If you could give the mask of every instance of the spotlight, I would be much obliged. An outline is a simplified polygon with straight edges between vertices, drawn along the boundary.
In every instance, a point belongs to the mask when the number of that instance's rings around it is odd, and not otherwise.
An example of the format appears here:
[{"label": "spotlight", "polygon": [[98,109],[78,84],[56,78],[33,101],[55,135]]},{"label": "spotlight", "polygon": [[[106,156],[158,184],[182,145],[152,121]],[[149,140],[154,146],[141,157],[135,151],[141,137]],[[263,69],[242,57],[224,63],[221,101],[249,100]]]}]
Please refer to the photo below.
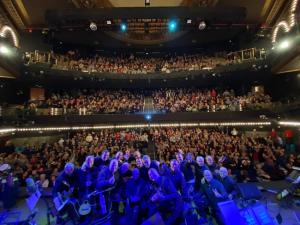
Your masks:
[{"label": "spotlight", "polygon": [[9,48],[3,45],[1,46],[0,47],[0,53],[3,55],[8,55],[10,52]]},{"label": "spotlight", "polygon": [[106,23],[107,25],[111,25],[112,23],[112,21],[111,20],[107,20]]},{"label": "spotlight", "polygon": [[186,23],[189,24],[193,23],[192,22],[192,19],[187,19]]},{"label": "spotlight", "polygon": [[202,20],[199,24],[198,28],[200,29],[198,30],[204,30],[206,27],[206,23],[203,21]]},{"label": "spotlight", "polygon": [[152,119],[152,116],[148,114],[148,115],[145,116],[146,120],[149,121]]},{"label": "spotlight", "polygon": [[97,26],[96,23],[92,22],[90,24],[90,28],[92,31],[96,31],[97,30]]},{"label": "spotlight", "polygon": [[175,20],[171,20],[170,22],[169,20],[168,26],[169,32],[175,32],[177,28],[177,22]]},{"label": "spotlight", "polygon": [[279,43],[278,47],[281,51],[282,50],[286,49],[290,47],[290,42],[287,40],[282,41],[281,43]]},{"label": "spotlight", "polygon": [[127,28],[127,25],[125,23],[121,23],[120,28],[122,32],[126,32]]}]

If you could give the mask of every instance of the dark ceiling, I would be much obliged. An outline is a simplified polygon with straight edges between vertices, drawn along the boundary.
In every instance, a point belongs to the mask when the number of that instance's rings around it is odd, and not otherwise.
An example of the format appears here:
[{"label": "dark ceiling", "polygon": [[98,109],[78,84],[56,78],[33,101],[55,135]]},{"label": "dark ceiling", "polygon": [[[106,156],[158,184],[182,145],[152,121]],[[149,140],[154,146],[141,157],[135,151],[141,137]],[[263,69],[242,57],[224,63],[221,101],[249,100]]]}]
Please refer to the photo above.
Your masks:
[{"label": "dark ceiling", "polygon": [[[129,7],[123,10],[128,15],[140,14],[139,17],[143,16],[149,18],[149,14],[154,19],[160,17],[165,17],[171,15],[162,11],[155,12],[158,8],[156,7],[170,8],[171,11],[179,7],[186,7],[191,15],[199,9],[203,13],[198,13],[198,18],[194,17],[193,24],[189,26],[181,26],[181,31],[173,34],[167,34],[166,29],[159,29],[156,33],[152,33],[150,23],[144,23],[146,28],[143,32],[144,27],[140,28],[138,32],[133,32],[129,31],[125,34],[120,35],[116,30],[105,30],[100,21],[99,31],[92,33],[89,30],[89,23],[94,19],[90,17],[78,22],[75,15],[79,18],[86,14],[93,15],[89,12],[95,12],[95,20],[100,16],[98,12],[102,11],[112,15],[113,19],[118,15],[117,11],[121,11],[123,6],[138,7],[142,7],[145,1],[135,0],[26,0],[7,0],[0,3],[15,25],[22,32],[37,32],[42,33],[46,28],[46,33],[50,33],[46,39],[50,39],[77,44],[87,44],[93,46],[117,46],[126,44],[130,46],[138,45],[142,46],[159,45],[167,46],[169,42],[173,47],[186,45],[191,46],[200,45],[222,41],[226,41],[236,38],[242,33],[247,36],[250,33],[255,34],[268,16],[268,13],[275,7],[278,0],[163,0],[151,0],[151,7],[136,8],[128,13]],[[198,25],[201,19],[206,19],[207,27],[204,31],[198,31]],[[184,8],[181,8],[176,15],[184,15]],[[56,13],[56,20],[59,20],[59,26],[53,26]],[[47,12],[53,12],[54,17],[46,17]],[[69,12],[70,17],[65,16],[64,12]],[[181,25],[187,19],[182,17]],[[80,25],[77,31],[75,25]],[[148,27],[150,25],[150,32],[147,31]],[[231,14],[227,13],[233,10]]]}]

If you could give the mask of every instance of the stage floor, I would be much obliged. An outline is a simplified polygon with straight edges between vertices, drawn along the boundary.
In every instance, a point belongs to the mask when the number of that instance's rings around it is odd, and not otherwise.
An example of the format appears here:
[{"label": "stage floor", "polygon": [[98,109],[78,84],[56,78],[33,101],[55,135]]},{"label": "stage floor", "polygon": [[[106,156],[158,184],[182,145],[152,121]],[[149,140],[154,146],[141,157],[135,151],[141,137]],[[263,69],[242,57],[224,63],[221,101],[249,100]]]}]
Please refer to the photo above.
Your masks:
[{"label": "stage floor", "polygon": [[[270,216],[274,222],[274,224],[278,224],[276,217],[280,212],[282,219],[282,225],[300,225],[300,207],[295,205],[295,203],[292,207],[286,208],[282,207],[279,203],[275,198],[275,194],[266,191],[262,191],[263,199],[258,202],[265,206]],[[20,199],[18,202],[16,207],[10,211],[6,212],[5,210],[0,211],[0,224],[5,224],[11,222],[15,222],[19,220],[24,220],[30,215],[30,211],[27,206],[25,199]],[[35,220],[38,225],[47,225],[47,208],[45,202],[41,200],[37,204],[36,209],[37,213],[35,217]],[[259,183],[257,185],[265,189],[269,189],[274,191],[278,191],[286,187],[287,183],[284,181],[277,182]],[[54,218],[50,217],[51,220],[50,223],[52,225],[56,224],[56,220]],[[115,221],[111,221],[111,223],[106,223],[107,225],[112,224],[120,224]],[[9,216],[4,220],[2,220],[6,217],[4,216]],[[116,219],[113,214],[112,218]],[[49,198],[48,201],[52,201]]]}]

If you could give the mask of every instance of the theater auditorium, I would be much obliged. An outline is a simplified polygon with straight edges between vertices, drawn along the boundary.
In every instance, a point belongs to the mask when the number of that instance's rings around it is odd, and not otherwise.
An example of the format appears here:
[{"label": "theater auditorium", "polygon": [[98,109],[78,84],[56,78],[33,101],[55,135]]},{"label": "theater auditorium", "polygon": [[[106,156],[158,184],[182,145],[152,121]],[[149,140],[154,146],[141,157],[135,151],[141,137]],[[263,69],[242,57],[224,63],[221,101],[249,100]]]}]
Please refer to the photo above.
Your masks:
[{"label": "theater auditorium", "polygon": [[0,225],[300,225],[300,0],[5,0],[0,0]]}]

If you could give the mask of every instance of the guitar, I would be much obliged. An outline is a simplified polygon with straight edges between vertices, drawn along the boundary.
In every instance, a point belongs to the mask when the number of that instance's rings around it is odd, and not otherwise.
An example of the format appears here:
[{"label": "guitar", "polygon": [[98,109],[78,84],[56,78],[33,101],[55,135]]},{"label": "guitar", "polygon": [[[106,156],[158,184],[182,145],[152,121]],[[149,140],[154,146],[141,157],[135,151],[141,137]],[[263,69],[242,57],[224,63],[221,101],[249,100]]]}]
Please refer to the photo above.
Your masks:
[{"label": "guitar", "polygon": [[58,212],[62,210],[67,203],[69,202],[74,191],[74,187],[71,187],[69,183],[65,181],[62,181],[62,185],[63,183],[67,188],[68,186],[68,191],[63,191],[62,193],[58,192],[58,196],[53,199],[53,202],[55,207]]}]

